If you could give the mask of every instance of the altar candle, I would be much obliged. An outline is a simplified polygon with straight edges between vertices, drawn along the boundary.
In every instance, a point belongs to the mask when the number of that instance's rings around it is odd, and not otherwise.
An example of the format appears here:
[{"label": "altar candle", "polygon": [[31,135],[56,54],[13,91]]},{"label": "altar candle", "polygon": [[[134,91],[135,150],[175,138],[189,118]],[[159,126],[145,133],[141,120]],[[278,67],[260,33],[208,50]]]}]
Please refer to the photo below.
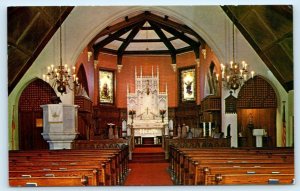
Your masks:
[{"label": "altar candle", "polygon": [[209,126],[209,136],[211,136],[211,122],[208,122]]},{"label": "altar candle", "polygon": [[131,136],[131,129],[128,125],[127,130],[127,136]]},{"label": "altar candle", "polygon": [[254,75],[254,71],[251,71],[251,76],[253,79]]}]

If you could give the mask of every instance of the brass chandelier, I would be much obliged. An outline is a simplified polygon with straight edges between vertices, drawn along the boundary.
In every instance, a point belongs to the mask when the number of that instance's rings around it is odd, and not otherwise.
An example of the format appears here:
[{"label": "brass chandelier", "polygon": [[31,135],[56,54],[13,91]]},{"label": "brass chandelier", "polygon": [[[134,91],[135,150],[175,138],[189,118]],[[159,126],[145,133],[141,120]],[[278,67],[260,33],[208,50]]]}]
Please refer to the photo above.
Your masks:
[{"label": "brass chandelier", "polygon": [[[77,77],[75,72],[76,70],[75,66],[72,67],[72,71],[71,69],[67,64],[63,65],[62,62],[62,45],[61,24],[61,18],[60,16],[59,37],[60,49],[59,47],[60,55],[60,62],[58,66],[54,67],[53,63],[52,65],[47,67],[47,74],[43,74],[43,80],[49,83],[52,81],[52,87],[58,89],[56,90],[62,94],[67,94],[67,88],[73,91],[73,90],[76,91],[76,88],[79,87],[78,77]],[[61,9],[60,12],[61,14]]]},{"label": "brass chandelier", "polygon": [[[244,82],[248,80],[251,73],[251,78],[253,78],[255,72],[251,71],[249,75],[249,66],[244,60],[240,63],[236,62],[235,59],[235,48],[234,43],[235,45],[234,36],[234,22],[233,24],[232,31],[233,47],[232,52],[233,58],[231,62],[230,60],[230,63],[225,65],[221,63],[221,73],[223,87],[234,91],[238,89],[242,86]],[[217,81],[219,77],[219,74],[216,74]]]}]

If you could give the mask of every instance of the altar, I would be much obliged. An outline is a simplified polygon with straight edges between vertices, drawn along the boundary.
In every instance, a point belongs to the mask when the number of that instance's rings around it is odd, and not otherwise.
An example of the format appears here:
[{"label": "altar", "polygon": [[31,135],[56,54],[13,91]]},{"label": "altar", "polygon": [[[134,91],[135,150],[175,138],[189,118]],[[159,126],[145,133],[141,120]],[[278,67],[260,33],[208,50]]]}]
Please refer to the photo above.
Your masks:
[{"label": "altar", "polygon": [[167,83],[163,92],[159,91],[159,68],[157,67],[156,73],[154,76],[153,67],[152,65],[152,76],[143,76],[142,68],[140,68],[140,75],[137,74],[137,71],[135,67],[135,77],[134,92],[130,92],[127,85],[127,109],[128,117],[127,121],[132,124],[133,132],[134,136],[145,137],[154,137],[163,136],[165,133],[164,129],[167,127],[168,119],[168,104]]}]

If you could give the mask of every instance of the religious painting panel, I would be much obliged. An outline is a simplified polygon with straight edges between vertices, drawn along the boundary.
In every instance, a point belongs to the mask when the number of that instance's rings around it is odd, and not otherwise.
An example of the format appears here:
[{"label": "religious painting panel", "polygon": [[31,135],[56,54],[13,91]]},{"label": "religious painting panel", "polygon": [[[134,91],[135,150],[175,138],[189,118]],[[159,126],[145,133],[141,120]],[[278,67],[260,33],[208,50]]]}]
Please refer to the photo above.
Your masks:
[{"label": "religious painting panel", "polygon": [[180,71],[180,83],[181,89],[180,87],[181,95],[181,100],[182,102],[191,101],[195,101],[196,99],[196,87],[195,72],[195,68],[190,68],[188,69],[184,69]]},{"label": "religious painting panel", "polygon": [[100,70],[99,73],[99,91],[100,103],[109,104],[113,104],[114,102],[114,73],[111,71]]}]

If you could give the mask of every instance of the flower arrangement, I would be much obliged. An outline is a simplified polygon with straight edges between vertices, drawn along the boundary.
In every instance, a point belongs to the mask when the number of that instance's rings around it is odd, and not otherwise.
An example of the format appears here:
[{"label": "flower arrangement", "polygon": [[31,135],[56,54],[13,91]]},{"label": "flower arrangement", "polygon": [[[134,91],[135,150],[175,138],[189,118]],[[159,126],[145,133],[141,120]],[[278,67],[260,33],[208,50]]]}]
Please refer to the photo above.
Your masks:
[{"label": "flower arrangement", "polygon": [[160,110],[160,115],[164,115],[166,112],[166,110]]},{"label": "flower arrangement", "polygon": [[129,110],[129,115],[135,115],[136,113],[136,111],[134,110]]}]

